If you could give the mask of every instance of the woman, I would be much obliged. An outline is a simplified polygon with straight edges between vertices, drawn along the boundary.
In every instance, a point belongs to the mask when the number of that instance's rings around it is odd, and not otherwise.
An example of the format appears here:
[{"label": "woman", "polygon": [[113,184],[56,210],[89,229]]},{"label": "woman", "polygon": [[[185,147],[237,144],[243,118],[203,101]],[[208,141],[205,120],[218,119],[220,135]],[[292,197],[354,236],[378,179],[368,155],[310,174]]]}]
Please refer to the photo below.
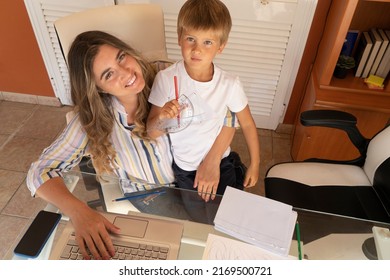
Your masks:
[{"label": "woman", "polygon": [[174,179],[171,166],[172,160],[168,139],[164,136],[154,140],[148,138],[145,125],[149,110],[148,97],[156,72],[154,68],[133,49],[117,38],[106,33],[98,31],[88,31],[77,36],[70,49],[68,57],[72,101],[75,105],[75,115],[61,135],[45,150],[38,160],[32,164],[27,177],[27,185],[33,195],[37,195],[57,207],[73,221],[77,240],[84,258],[88,258],[87,247],[95,259],[108,259],[115,254],[109,233],[118,233],[119,229],[69,192],[61,177],[63,172],[77,165],[85,154],[89,154],[98,174],[113,174],[123,179],[136,177],[151,183],[164,184],[172,183]]}]

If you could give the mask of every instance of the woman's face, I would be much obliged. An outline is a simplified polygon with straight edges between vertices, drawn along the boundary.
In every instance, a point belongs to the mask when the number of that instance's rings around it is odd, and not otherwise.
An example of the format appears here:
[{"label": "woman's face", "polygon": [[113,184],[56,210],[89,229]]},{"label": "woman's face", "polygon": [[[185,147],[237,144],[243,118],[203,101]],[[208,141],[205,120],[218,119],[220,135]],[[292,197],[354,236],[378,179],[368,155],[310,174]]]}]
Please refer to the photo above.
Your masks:
[{"label": "woman's face", "polygon": [[97,87],[101,90],[119,98],[128,97],[131,95],[136,95],[144,89],[145,81],[143,77],[141,68],[137,61],[131,56],[127,54],[123,51],[109,45],[102,45],[99,50],[99,51],[94,60],[93,65],[93,74]]}]

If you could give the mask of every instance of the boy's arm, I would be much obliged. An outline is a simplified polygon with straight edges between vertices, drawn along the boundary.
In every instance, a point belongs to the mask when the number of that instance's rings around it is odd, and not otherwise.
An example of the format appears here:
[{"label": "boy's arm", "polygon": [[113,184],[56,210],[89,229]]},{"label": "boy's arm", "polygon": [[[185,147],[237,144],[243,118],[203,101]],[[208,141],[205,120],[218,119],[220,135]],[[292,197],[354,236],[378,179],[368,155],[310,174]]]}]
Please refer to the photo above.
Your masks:
[{"label": "boy's arm", "polygon": [[220,176],[220,165],[223,154],[230,145],[235,133],[235,127],[223,126],[221,131],[215,141],[209,152],[199,166],[197,170],[196,175],[194,182],[194,188],[198,187],[198,192],[206,202],[210,199],[214,199],[216,194],[219,182]]},{"label": "boy's arm", "polygon": [[256,126],[252,116],[248,104],[242,111],[236,113],[242,130],[247,144],[250,157],[250,164],[246,173],[244,183],[244,187],[252,187],[257,183],[259,175],[260,153],[260,146]]},{"label": "boy's arm", "polygon": [[152,105],[148,116],[147,123],[147,133],[150,138],[155,139],[159,137],[164,134],[164,131],[159,130],[158,127],[159,120],[159,116],[161,112],[162,108],[155,105]]},{"label": "boy's arm", "polygon": [[151,109],[148,116],[147,125],[147,130],[148,136],[152,138],[153,139],[155,139],[166,133],[165,131],[161,129],[160,123],[165,119],[177,117],[180,108],[179,104],[177,100],[172,100],[166,103],[165,103],[163,107],[159,107],[155,105],[152,105]]}]

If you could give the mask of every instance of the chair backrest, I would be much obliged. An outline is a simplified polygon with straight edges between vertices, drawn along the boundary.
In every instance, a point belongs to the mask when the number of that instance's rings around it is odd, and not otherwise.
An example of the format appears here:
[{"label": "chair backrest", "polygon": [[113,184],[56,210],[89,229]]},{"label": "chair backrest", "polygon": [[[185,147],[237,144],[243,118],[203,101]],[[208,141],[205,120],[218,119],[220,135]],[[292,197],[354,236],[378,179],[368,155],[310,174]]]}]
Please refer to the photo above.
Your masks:
[{"label": "chair backrest", "polygon": [[390,217],[390,125],[383,130],[379,133],[373,137],[369,143],[367,151],[367,157],[365,163],[363,167],[365,172],[373,186],[376,192],[387,212]]},{"label": "chair backrest", "polygon": [[54,22],[54,26],[61,45],[65,60],[67,59],[67,55],[71,44],[77,35],[86,31],[97,30],[109,33],[121,39],[137,50],[141,52],[145,58],[151,61],[160,60],[168,60],[165,40],[164,17],[161,6],[154,4],[148,4],[127,4],[107,6],[78,12],[61,18]]}]

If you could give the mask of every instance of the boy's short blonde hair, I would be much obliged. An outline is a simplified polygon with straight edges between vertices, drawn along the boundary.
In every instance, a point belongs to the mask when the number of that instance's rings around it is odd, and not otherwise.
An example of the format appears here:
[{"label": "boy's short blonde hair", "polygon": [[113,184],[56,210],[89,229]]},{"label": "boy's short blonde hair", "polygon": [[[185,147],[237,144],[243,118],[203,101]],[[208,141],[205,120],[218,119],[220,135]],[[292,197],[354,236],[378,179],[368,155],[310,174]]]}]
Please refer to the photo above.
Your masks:
[{"label": "boy's short blonde hair", "polygon": [[180,39],[184,31],[189,29],[202,30],[210,30],[214,31],[219,35],[221,44],[226,44],[232,25],[231,17],[228,9],[222,1],[218,0],[187,0],[181,8],[178,16],[177,27],[178,38]]}]

